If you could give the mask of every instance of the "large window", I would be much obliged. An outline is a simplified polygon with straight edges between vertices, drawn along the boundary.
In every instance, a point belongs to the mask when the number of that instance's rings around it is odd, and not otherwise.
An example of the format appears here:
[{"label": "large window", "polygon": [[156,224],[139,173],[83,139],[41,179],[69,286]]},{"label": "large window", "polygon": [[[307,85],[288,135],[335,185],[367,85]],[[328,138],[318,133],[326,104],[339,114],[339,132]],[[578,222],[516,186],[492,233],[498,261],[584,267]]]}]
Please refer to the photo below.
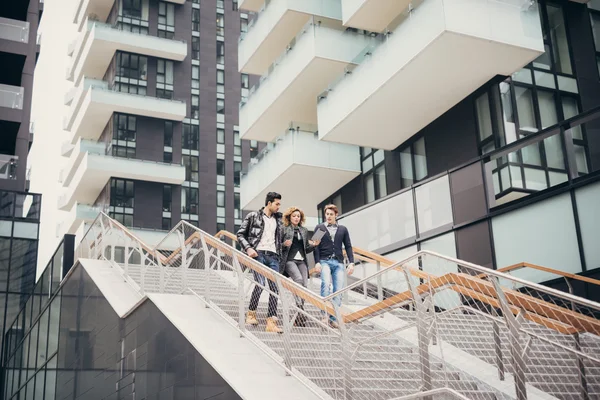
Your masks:
[{"label": "large window", "polygon": [[236,219],[240,219],[242,218],[241,205],[241,197],[240,193],[236,193],[238,192],[234,193],[234,218]]},{"label": "large window", "polygon": [[135,94],[145,95],[147,91],[147,57],[129,53],[117,52],[116,57],[116,71],[114,79],[112,83],[113,88],[118,91]]},{"label": "large window", "polygon": [[219,36],[224,36],[224,14],[220,13],[217,13],[216,16],[216,34]]},{"label": "large window", "polygon": [[401,187],[404,188],[408,187],[419,181],[425,179],[428,175],[426,154],[425,139],[422,137],[409,144],[408,144],[399,151],[399,157],[401,181]]},{"label": "large window", "polygon": [[200,38],[196,36],[193,36],[192,39],[192,59],[197,60],[199,60],[200,50]]},{"label": "large window", "polygon": [[239,188],[241,181],[242,163],[237,161],[235,162],[234,163],[234,186]]},{"label": "large window", "polygon": [[199,158],[196,156],[182,155],[182,161],[186,171],[186,181],[191,182],[198,182],[199,174],[198,176],[199,168]]},{"label": "large window", "polygon": [[200,31],[200,10],[198,9],[193,8],[192,11],[192,30],[198,32]]},{"label": "large window", "polygon": [[364,177],[365,195],[366,204],[387,195],[387,186],[385,177],[384,154],[383,150],[379,150],[368,148],[360,147],[362,172]]},{"label": "large window", "polygon": [[183,124],[183,128],[182,147],[183,149],[192,150],[199,150],[198,144],[199,138],[199,126],[197,125]]},{"label": "large window", "polygon": [[217,41],[216,55],[217,57],[217,64],[219,64],[223,65],[224,63],[225,56],[225,52],[224,48],[225,46],[224,42],[220,41]]},{"label": "large window", "polygon": [[175,23],[175,4],[168,2],[161,1],[157,4],[159,4],[158,17],[158,36],[161,37],[171,39],[174,37]]},{"label": "large window", "polygon": [[556,73],[570,75],[573,73],[571,61],[570,52],[562,6],[554,4],[548,4],[540,7],[540,14],[542,21],[542,25],[544,40],[545,52],[532,63],[533,68],[552,71]]},{"label": "large window", "polygon": [[199,119],[199,96],[197,95],[191,95],[191,103],[190,107],[191,113],[191,118],[195,119]]},{"label": "large window", "polygon": [[115,113],[113,118],[114,124],[113,137],[111,143],[111,152],[113,156],[119,157],[134,158],[136,151],[137,116],[135,116]]},{"label": "large window", "polygon": [[246,17],[240,17],[240,29],[241,33],[247,33],[248,31],[248,18]]},{"label": "large window", "polygon": [[118,2],[119,8],[119,12],[117,22],[117,27],[120,29],[130,31],[136,33],[148,34],[149,0],[121,0]]},{"label": "large window", "polygon": [[157,62],[157,97],[169,99],[173,99],[174,70],[174,65],[173,61],[158,59]]},{"label": "large window", "polygon": [[117,179],[113,178],[111,181],[110,200],[110,216],[114,219],[126,226],[130,227],[133,226],[134,189],[134,182],[129,180]]},{"label": "large window", "polygon": [[198,214],[198,189],[189,187],[182,187],[182,214]]}]

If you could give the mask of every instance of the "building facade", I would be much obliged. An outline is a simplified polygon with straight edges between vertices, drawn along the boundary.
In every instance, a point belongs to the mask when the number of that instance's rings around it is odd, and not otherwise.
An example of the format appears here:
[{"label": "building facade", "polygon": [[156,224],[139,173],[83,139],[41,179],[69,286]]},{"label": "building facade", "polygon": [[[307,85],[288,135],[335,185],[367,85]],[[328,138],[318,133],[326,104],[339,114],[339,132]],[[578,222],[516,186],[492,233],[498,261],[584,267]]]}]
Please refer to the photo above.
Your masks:
[{"label": "building facade", "polygon": [[68,50],[70,58],[67,79],[73,82],[73,89],[65,95],[65,103],[70,106],[64,122],[69,138],[61,149],[67,163],[61,173],[62,194],[58,201],[58,209],[69,213],[67,220],[59,227],[58,232],[77,233],[102,210],[125,225],[136,229],[150,243],[161,235],[154,232],[168,230],[181,218],[212,233],[222,229],[232,230],[241,223],[240,191],[239,184],[243,164],[248,162],[252,151],[257,152],[257,143],[241,142],[238,126],[238,106],[241,96],[247,95],[250,77],[237,71],[237,44],[240,32],[248,28],[248,15],[238,10],[237,1],[127,0],[77,1],[73,21],[77,26],[78,32]]},{"label": "building facade", "polygon": [[[240,111],[241,138],[272,142],[242,180],[242,208],[253,209],[271,188],[305,208],[315,223],[323,219],[323,206],[334,202],[342,212],[342,222],[350,228],[354,245],[401,260],[419,250],[430,250],[493,268],[501,268],[524,261],[570,272],[598,276],[600,257],[593,238],[599,234],[596,206],[600,200],[600,184],[597,179],[600,166],[599,93],[600,3],[567,1],[500,2],[497,9],[472,2],[424,1],[398,1],[386,8],[373,0],[316,2],[273,1],[245,0],[239,7],[258,12],[257,21],[239,45],[240,70],[263,76]],[[564,281],[555,275],[519,270],[514,274],[538,282],[545,281],[564,286]],[[491,24],[474,23],[493,16]],[[594,295],[577,286],[577,294]]]}]

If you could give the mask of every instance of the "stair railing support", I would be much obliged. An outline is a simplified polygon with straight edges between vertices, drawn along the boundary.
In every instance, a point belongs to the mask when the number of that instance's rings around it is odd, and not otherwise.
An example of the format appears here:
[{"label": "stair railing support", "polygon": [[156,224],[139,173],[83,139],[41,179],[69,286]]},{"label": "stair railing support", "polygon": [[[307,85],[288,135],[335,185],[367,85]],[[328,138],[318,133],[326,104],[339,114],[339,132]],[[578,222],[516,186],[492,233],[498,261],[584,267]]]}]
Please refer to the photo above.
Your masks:
[{"label": "stair railing support", "polygon": [[334,308],[339,329],[342,352],[343,370],[343,386],[345,395],[344,400],[352,400],[354,396],[353,387],[353,380],[352,371],[354,359],[353,355],[355,352],[352,348],[352,344],[349,331],[345,323],[343,314],[341,311],[341,307],[339,307],[332,302],[330,302],[331,306]]},{"label": "stair railing support", "polygon": [[[275,284],[278,290],[279,302],[282,306],[283,322],[283,334],[284,356],[284,363],[287,369],[286,371],[286,375],[290,375],[287,370],[291,370],[292,366],[292,340],[291,333],[292,327],[291,320],[290,305],[288,299],[285,295],[281,281],[281,275],[277,273],[273,273]],[[270,292],[270,286],[268,283],[268,278],[265,277],[265,289],[268,287]],[[269,293],[269,300],[271,295],[277,295],[275,293]]]},{"label": "stair railing support", "polygon": [[245,323],[245,301],[244,278],[244,272],[242,269],[238,259],[234,253],[232,261],[232,264],[237,276],[238,282],[238,327],[240,330],[240,337],[243,337],[246,330]]}]

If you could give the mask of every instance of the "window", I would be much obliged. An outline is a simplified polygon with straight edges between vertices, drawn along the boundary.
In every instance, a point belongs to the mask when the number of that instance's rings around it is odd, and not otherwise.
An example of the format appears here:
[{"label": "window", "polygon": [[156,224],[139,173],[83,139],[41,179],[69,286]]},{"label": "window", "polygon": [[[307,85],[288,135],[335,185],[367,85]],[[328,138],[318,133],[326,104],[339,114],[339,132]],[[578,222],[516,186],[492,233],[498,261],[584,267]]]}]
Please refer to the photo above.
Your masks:
[{"label": "window", "polygon": [[171,121],[165,121],[164,126],[164,146],[167,147],[172,147],[173,145],[173,122]]},{"label": "window", "polygon": [[238,192],[234,193],[234,218],[236,219],[240,219],[242,218],[241,207],[241,200],[240,193],[236,193]]},{"label": "window", "polygon": [[175,9],[173,3],[167,3],[163,1],[159,1],[158,20],[158,36],[164,38],[173,39],[174,35],[175,15]]},{"label": "window", "polygon": [[182,213],[187,214],[198,214],[198,188],[182,187]]},{"label": "window", "polygon": [[364,176],[365,194],[365,200],[367,204],[375,200],[387,195],[387,186],[385,178],[384,154],[383,150],[379,150],[363,147],[360,149],[361,155],[361,159],[362,171]]},{"label": "window", "polygon": [[224,99],[217,99],[216,101],[217,105],[216,109],[218,114],[224,114],[225,103]]},{"label": "window", "polygon": [[118,91],[135,94],[146,95],[147,79],[147,57],[123,52],[117,52],[116,57],[116,71],[114,80],[112,83],[113,88]]},{"label": "window", "polygon": [[200,39],[201,38],[194,36],[192,38],[192,59],[199,60],[200,48]]},{"label": "window", "polygon": [[191,95],[191,118],[195,119],[199,119],[199,96],[197,95]]},{"label": "window", "polygon": [[137,118],[134,116],[115,113],[113,118],[114,124],[113,137],[111,141],[111,154],[116,157],[133,158],[135,157],[136,149],[136,144]]},{"label": "window", "polygon": [[198,89],[200,88],[199,81],[199,67],[194,65],[192,67],[192,89]]},{"label": "window", "polygon": [[[217,233],[225,230],[226,228],[225,224],[223,223],[217,223],[216,226],[216,231]],[[223,237],[221,240],[225,241],[225,239]]]},{"label": "window", "polygon": [[113,178],[111,181],[110,200],[110,208],[109,212],[111,217],[124,225],[129,227],[133,226],[134,187],[134,182],[127,180]]},{"label": "window", "polygon": [[250,143],[250,158],[253,159],[257,158],[259,150],[258,149],[258,142],[255,140],[251,140]]},{"label": "window", "polygon": [[157,62],[157,97],[169,99],[173,99],[173,90],[174,76],[173,72],[174,68],[174,63],[171,61],[160,59]]},{"label": "window", "polygon": [[121,30],[130,31],[135,33],[148,34],[149,0],[124,0],[120,2],[121,8],[117,17],[117,28]]},{"label": "window", "polygon": [[224,87],[225,80],[224,71],[222,70],[217,69],[216,73],[217,87],[217,93],[224,93],[225,89],[224,91],[225,85]]},{"label": "window", "polygon": [[248,31],[248,18],[246,17],[240,17],[240,29],[241,33],[247,33]]},{"label": "window", "polygon": [[162,230],[168,231],[171,230],[172,226],[171,225],[171,218],[163,217],[162,220]]},{"label": "window", "polygon": [[199,169],[199,158],[196,156],[182,155],[182,162],[185,168],[186,172],[186,181],[191,182],[198,182],[199,177],[198,173]]},{"label": "window", "polygon": [[199,138],[199,126],[197,125],[183,124],[182,148],[190,150],[199,150],[198,144]]},{"label": "window", "polygon": [[239,188],[241,180],[242,163],[240,162],[234,162],[234,186]]},{"label": "window", "polygon": [[217,64],[221,64],[222,65],[224,64],[225,52],[224,48],[225,46],[224,42],[220,41],[217,41],[216,55],[217,57]]},{"label": "window", "polygon": [[237,11],[238,9],[238,0],[232,0],[232,9],[233,11]]},{"label": "window", "polygon": [[216,22],[216,32],[217,36],[224,36],[224,14],[221,13],[217,13]]},{"label": "window", "polygon": [[427,169],[425,143],[424,138],[421,138],[401,149],[399,156],[400,161],[401,183],[402,188],[408,187],[417,182],[427,177]]},{"label": "window", "polygon": [[224,129],[217,128],[216,132],[217,148],[217,153],[224,154],[225,152],[225,133]]},{"label": "window", "polygon": [[172,152],[163,152],[163,162],[166,163],[172,163],[173,158],[172,157]]},{"label": "window", "polygon": [[225,160],[219,159],[217,159],[216,162],[216,169],[217,175],[225,176]]},{"label": "window", "polygon": [[217,8],[224,9],[224,0],[217,0]]},{"label": "window", "polygon": [[193,8],[192,11],[192,30],[198,32],[200,31],[200,10],[198,9]]},{"label": "window", "polygon": [[217,191],[217,207],[225,207],[226,200],[225,199],[225,192],[223,191]]},{"label": "window", "polygon": [[125,17],[129,17],[133,18],[142,19],[143,15],[143,8],[148,8],[148,0],[143,1],[141,0],[122,0],[122,6],[121,15]]},{"label": "window", "polygon": [[249,87],[249,75],[247,74],[242,73],[241,76],[241,87],[244,89],[248,89]]},{"label": "window", "polygon": [[171,212],[172,208],[172,189],[171,185],[164,185],[163,188],[163,212]]},{"label": "window", "polygon": [[532,64],[534,68],[546,70],[552,70],[555,72],[569,75],[573,73],[570,56],[570,50],[566,33],[566,29],[562,7],[558,5],[546,4],[545,7],[541,7],[542,27],[544,39],[545,52],[535,60]]},{"label": "window", "polygon": [[237,156],[241,156],[242,152],[241,142],[240,135],[238,131],[234,130],[234,155]]}]

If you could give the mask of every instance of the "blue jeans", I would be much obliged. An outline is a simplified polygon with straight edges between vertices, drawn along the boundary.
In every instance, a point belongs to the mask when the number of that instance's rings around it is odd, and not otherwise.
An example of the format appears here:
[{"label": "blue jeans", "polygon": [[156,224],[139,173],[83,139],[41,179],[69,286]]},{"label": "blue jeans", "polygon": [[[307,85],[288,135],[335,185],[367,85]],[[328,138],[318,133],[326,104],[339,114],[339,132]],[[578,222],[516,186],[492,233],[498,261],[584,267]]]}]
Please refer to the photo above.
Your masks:
[{"label": "blue jeans", "polygon": [[[257,310],[260,297],[263,291],[261,286],[265,286],[266,277],[254,271],[253,272],[255,280],[258,284],[254,286],[250,301],[249,310],[253,311]],[[276,273],[279,273],[279,266],[280,260],[279,256],[272,255],[258,250],[258,253],[257,261],[268,267]],[[269,297],[268,312],[267,318],[269,318],[277,315],[277,308],[278,298],[273,293],[278,293],[278,289],[276,283],[268,279],[269,288],[272,293]]]},{"label": "blue jeans", "polygon": [[[344,264],[339,262],[335,259],[330,259],[328,260],[320,260],[319,262],[322,268],[321,273],[321,296],[324,297],[329,296],[332,292],[330,288],[331,284],[333,284],[333,294],[343,288],[344,282],[345,267]],[[338,307],[341,306],[341,296],[338,295],[332,298],[332,303]],[[332,321],[336,320],[335,316],[329,316]]]}]

